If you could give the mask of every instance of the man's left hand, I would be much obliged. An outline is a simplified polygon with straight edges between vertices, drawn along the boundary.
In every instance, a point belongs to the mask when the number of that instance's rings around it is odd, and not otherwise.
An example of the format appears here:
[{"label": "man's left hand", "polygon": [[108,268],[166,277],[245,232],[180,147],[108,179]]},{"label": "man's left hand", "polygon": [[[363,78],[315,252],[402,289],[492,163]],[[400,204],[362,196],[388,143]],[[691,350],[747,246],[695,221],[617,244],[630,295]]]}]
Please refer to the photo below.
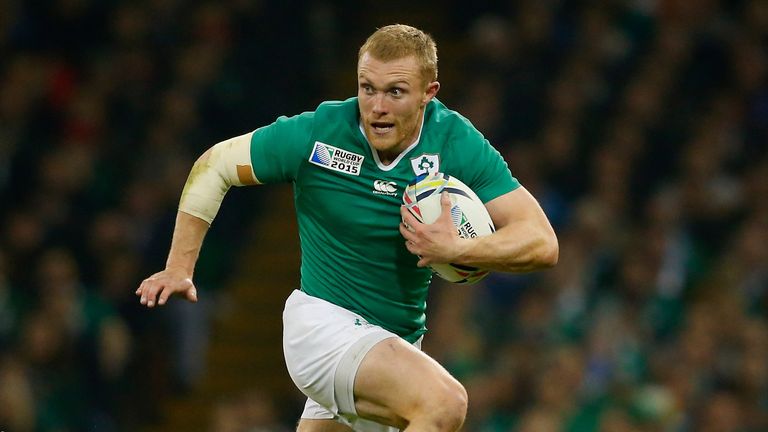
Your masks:
[{"label": "man's left hand", "polygon": [[450,216],[451,202],[448,192],[442,192],[441,197],[441,214],[433,224],[425,224],[418,221],[405,207],[401,205],[401,213],[402,221],[399,227],[401,234],[406,240],[405,245],[409,252],[420,257],[417,266],[424,267],[434,263],[452,263],[460,256],[468,240],[460,238]]}]

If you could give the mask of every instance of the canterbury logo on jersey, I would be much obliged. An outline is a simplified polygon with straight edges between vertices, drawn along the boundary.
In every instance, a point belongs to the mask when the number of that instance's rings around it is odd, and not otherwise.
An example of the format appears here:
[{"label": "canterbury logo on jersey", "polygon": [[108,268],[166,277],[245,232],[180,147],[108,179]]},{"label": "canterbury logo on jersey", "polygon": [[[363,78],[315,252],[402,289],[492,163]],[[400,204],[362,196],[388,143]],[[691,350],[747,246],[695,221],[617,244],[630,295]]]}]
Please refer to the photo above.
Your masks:
[{"label": "canterbury logo on jersey", "polygon": [[314,147],[308,160],[312,163],[321,167],[351,175],[359,176],[361,167],[365,156],[354,153],[317,141],[316,140]]},{"label": "canterbury logo on jersey", "polygon": [[397,196],[397,185],[395,182],[380,180],[374,180],[374,188],[373,193],[378,194],[392,196]]}]

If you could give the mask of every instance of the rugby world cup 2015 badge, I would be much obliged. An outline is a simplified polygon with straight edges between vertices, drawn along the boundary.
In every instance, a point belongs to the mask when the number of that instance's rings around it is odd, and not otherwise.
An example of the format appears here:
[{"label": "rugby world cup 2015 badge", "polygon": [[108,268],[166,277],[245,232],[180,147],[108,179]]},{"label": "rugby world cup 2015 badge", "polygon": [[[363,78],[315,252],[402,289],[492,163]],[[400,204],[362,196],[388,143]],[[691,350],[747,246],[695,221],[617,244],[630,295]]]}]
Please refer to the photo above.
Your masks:
[{"label": "rugby world cup 2015 badge", "polygon": [[364,157],[365,156],[354,153],[317,141],[316,141],[308,161],[321,167],[351,175],[359,176]]}]

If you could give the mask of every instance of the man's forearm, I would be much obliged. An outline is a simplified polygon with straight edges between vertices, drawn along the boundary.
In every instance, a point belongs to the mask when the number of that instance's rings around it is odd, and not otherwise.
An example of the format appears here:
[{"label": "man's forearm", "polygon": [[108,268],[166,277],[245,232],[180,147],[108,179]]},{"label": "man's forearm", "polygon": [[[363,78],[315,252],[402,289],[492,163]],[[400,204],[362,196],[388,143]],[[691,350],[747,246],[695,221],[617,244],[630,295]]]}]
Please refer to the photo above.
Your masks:
[{"label": "man's forearm", "polygon": [[505,272],[525,272],[537,270],[554,266],[557,262],[559,252],[556,238],[554,233],[549,226],[533,226],[529,223],[511,223],[489,236],[463,240],[464,245],[456,263]]},{"label": "man's forearm", "polygon": [[512,272],[524,272],[537,270],[554,266],[558,262],[559,250],[557,237],[543,210],[533,196],[525,188],[521,187],[486,204],[498,230],[489,236],[466,240],[462,239],[458,248],[458,260],[453,262],[497,271]]},{"label": "man's forearm", "polygon": [[194,268],[206,233],[209,227],[207,222],[195,216],[179,211],[177,217],[170,250],[166,264],[166,268],[172,268],[182,270],[191,277],[194,272]]},{"label": "man's forearm", "polygon": [[219,143],[210,148],[197,159],[189,175],[181,196],[171,248],[165,268],[181,269],[191,277],[207,230],[214,219],[227,192],[231,186],[238,186],[258,184],[250,164],[250,134],[245,134]]}]

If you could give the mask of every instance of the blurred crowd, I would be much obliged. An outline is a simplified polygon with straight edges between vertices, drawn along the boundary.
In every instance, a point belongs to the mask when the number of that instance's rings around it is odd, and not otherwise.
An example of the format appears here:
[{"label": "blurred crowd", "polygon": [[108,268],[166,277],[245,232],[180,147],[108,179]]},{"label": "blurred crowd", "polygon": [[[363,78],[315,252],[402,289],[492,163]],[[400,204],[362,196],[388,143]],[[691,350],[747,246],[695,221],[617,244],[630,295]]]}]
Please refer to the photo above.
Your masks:
[{"label": "blurred crowd", "polygon": [[[197,304],[192,310],[172,301],[167,315],[142,311],[132,294],[142,279],[163,266],[180,191],[194,158],[210,145],[268,123],[277,116],[310,110],[322,99],[352,96],[357,47],[376,26],[398,21],[419,26],[435,35],[441,55],[442,100],[469,118],[506,157],[515,176],[540,200],[557,231],[561,249],[560,264],[549,272],[523,276],[497,274],[470,288],[434,282],[424,348],[466,384],[471,399],[467,431],[514,432],[754,432],[768,430],[768,161],[768,1],[660,0],[445,2],[407,15],[409,2],[392,2],[389,9],[373,2],[117,0],[0,1],[0,264],[0,429],[11,431],[135,430],[160,416],[162,401],[186,391],[205,370],[205,361],[191,353],[204,351],[213,304]],[[260,203],[246,195],[230,195],[209,235],[196,272],[197,283],[205,293],[225,289],[249,229],[241,214],[258,211]],[[211,431],[289,431],[294,423],[276,421],[268,395],[256,393],[220,403]]]},{"label": "blurred crowd", "polygon": [[539,198],[559,233],[561,261],[552,271],[524,277],[497,275],[480,290],[444,288],[431,306],[431,333],[424,346],[467,384],[471,403],[467,430],[536,432],[563,431],[635,432],[666,431],[736,432],[768,430],[768,150],[768,2],[664,1],[606,2],[542,2],[518,4],[513,15],[484,15],[467,29],[473,46],[466,62],[467,84],[457,106],[507,155],[513,173]]}]

